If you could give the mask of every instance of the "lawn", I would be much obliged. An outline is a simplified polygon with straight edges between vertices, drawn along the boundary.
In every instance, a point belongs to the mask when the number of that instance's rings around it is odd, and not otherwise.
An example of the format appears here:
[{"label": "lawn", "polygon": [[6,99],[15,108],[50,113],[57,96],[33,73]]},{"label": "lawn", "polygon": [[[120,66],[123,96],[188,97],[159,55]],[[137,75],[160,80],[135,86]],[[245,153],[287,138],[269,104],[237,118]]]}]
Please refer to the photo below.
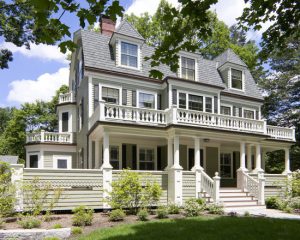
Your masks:
[{"label": "lawn", "polygon": [[199,240],[203,239],[208,240],[212,239],[215,240],[222,240],[227,239],[234,240],[269,239],[274,240],[279,239],[286,240],[299,239],[300,229],[300,220],[287,220],[263,218],[239,217],[196,217],[198,218],[175,219],[150,222],[146,222],[134,224],[124,224],[116,227],[97,230],[87,235],[80,238],[80,240],[135,240],[139,239],[144,240],[170,239],[175,240],[190,240],[195,239]]}]

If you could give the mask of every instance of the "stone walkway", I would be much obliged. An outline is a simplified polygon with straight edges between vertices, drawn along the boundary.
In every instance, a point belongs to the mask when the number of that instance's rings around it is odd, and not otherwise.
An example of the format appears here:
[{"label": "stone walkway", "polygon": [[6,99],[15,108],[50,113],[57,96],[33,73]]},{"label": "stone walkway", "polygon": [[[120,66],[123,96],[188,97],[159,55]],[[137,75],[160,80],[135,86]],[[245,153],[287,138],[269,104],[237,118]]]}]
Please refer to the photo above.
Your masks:
[{"label": "stone walkway", "polygon": [[[246,211],[250,213],[250,215],[258,216],[262,216],[271,218],[288,219],[293,219],[300,220],[300,215],[292,214],[283,212],[278,210],[272,209],[254,209],[244,208],[240,208],[240,209],[233,211],[235,212],[239,215],[244,215],[244,214]],[[225,211],[226,213],[230,212],[234,212],[232,211],[226,211],[226,208]]]}]

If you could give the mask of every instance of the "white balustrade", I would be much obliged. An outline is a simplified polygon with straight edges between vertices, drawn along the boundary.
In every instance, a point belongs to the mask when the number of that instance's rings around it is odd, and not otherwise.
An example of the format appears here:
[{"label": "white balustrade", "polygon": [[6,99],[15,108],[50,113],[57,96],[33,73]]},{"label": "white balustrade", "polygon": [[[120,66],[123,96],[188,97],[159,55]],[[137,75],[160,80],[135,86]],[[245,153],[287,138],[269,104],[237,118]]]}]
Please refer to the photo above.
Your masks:
[{"label": "white balustrade", "polygon": [[291,140],[295,141],[295,128],[290,128],[282,127],[272,126],[268,125],[267,128],[267,135],[269,135],[273,138],[278,139],[282,139]]},{"label": "white balustrade", "polygon": [[32,133],[27,133],[27,143],[36,142],[44,142],[61,143],[73,143],[73,134],[71,133],[62,133],[50,132],[40,131],[42,132]]},{"label": "white balustrade", "polygon": [[245,172],[242,172],[242,176],[243,176],[242,180],[243,182],[243,186],[244,190],[248,191],[250,194],[256,198],[260,197],[259,196],[259,181],[255,179],[251,176]]},{"label": "white balustrade", "polygon": [[203,191],[207,193],[210,197],[214,199],[214,180],[207,175],[204,171],[201,171],[201,189],[202,193]]},{"label": "white balustrade", "polygon": [[72,91],[64,94],[60,94],[59,97],[59,104],[64,103],[73,102],[75,101],[74,94]]}]

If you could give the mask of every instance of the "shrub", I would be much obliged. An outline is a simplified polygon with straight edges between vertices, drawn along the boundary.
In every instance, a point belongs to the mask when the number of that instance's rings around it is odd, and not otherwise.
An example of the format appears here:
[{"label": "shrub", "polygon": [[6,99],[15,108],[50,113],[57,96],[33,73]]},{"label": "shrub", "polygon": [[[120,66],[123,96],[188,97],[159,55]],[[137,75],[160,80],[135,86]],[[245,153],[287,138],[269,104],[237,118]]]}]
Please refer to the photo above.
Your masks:
[{"label": "shrub", "polygon": [[72,211],[74,214],[72,218],[72,225],[75,226],[88,226],[92,224],[93,216],[94,211],[91,209],[87,208],[84,206],[79,206],[72,210]]},{"label": "shrub", "polygon": [[171,214],[179,214],[180,212],[180,207],[178,205],[174,204],[169,204],[168,207],[168,213]]},{"label": "shrub", "polygon": [[14,205],[16,200],[15,195],[15,188],[13,184],[11,182],[11,176],[12,174],[11,169],[8,164],[0,161],[0,212],[2,216],[10,216],[14,211]]},{"label": "shrub", "polygon": [[0,229],[2,229],[3,228],[5,223],[4,222],[0,217]]},{"label": "shrub", "polygon": [[168,208],[164,206],[160,206],[157,210],[157,218],[161,219],[168,218]]},{"label": "shrub", "polygon": [[204,210],[204,206],[199,204],[199,199],[194,198],[190,198],[185,202],[184,209],[186,216],[190,217],[199,216],[202,211]]},{"label": "shrub", "polygon": [[267,208],[270,209],[280,209],[284,208],[282,206],[282,201],[277,197],[270,197],[266,199],[265,203]]},{"label": "shrub", "polygon": [[147,221],[148,219],[149,214],[147,210],[148,209],[140,209],[138,213],[137,214],[139,220],[142,221]]},{"label": "shrub", "polygon": [[74,235],[77,235],[82,234],[83,231],[81,227],[74,227],[71,229],[71,233]]},{"label": "shrub", "polygon": [[145,184],[142,184],[142,180],[141,175],[136,172],[128,171],[130,170],[126,170],[121,173],[120,178],[112,183],[112,191],[110,192],[109,203],[113,208],[129,209],[132,211],[136,212],[137,209],[141,207],[148,207],[156,205],[160,198],[162,191],[160,186],[156,182],[152,182],[148,179]]},{"label": "shrub", "polygon": [[206,203],[205,199],[201,198],[197,198],[196,200],[199,205],[204,207],[206,204]]},{"label": "shrub", "polygon": [[291,183],[292,197],[300,197],[300,170],[296,170],[298,171],[293,172]]},{"label": "shrub", "polygon": [[126,215],[125,212],[121,209],[114,209],[116,210],[112,210],[109,215],[109,220],[112,221],[123,221]]},{"label": "shrub", "polygon": [[43,238],[43,240],[60,240],[60,238],[56,237],[47,237]]},{"label": "shrub", "polygon": [[211,214],[223,215],[224,213],[224,209],[222,205],[216,204],[208,204],[207,207],[208,212]]},{"label": "shrub", "polygon": [[247,211],[244,212],[244,217],[250,217],[250,213]]},{"label": "shrub", "polygon": [[300,197],[293,197],[295,198],[291,198],[287,205],[287,207],[289,207],[293,209],[300,209]]},{"label": "shrub", "polygon": [[26,229],[39,228],[41,224],[41,221],[35,217],[34,217],[30,215],[25,215],[27,216],[23,216],[21,220],[17,223],[23,228]]},{"label": "shrub", "polygon": [[52,228],[54,229],[58,229],[62,228],[62,225],[58,223],[54,224]]}]

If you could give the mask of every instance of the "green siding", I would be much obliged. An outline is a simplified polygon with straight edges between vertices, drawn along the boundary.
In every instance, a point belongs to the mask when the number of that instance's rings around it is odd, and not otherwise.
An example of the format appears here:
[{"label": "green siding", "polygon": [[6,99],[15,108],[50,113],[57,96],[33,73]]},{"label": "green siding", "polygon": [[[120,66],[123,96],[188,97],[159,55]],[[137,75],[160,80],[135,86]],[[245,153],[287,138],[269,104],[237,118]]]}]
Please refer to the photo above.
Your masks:
[{"label": "green siding", "polygon": [[206,150],[206,172],[210,177],[214,177],[215,176],[215,172],[218,172],[218,157],[219,153],[218,152],[218,148],[214,147],[207,147]]},{"label": "green siding", "polygon": [[185,145],[180,145],[180,150],[179,148],[180,155],[179,153],[180,157],[180,164],[183,168],[183,170],[188,170],[187,167],[187,146]]}]

